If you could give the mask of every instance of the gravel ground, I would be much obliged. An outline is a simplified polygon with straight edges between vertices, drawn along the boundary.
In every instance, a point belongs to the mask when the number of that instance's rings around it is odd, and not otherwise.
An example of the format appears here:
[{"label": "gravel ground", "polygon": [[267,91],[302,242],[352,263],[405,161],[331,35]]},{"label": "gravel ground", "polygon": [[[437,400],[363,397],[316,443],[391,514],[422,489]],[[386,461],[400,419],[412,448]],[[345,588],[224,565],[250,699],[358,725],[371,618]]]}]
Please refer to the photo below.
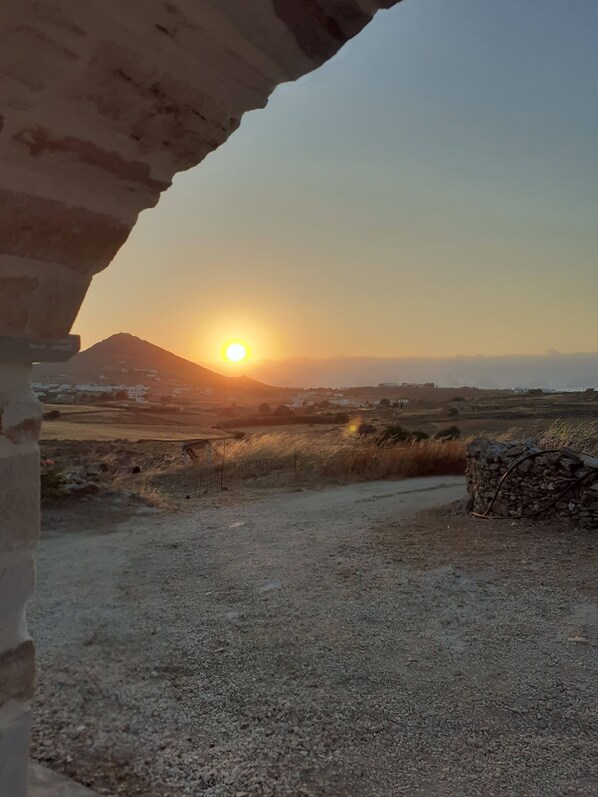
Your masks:
[{"label": "gravel ground", "polygon": [[134,514],[115,527],[103,521],[101,502],[90,502],[71,520],[54,517],[41,542],[37,599],[29,616],[38,645],[40,672],[35,711],[34,754],[38,759],[103,793],[135,796],[278,797],[554,797],[598,794],[595,715],[598,614],[595,579],[596,536],[559,526],[475,521],[444,505],[463,495],[463,479],[448,477],[355,485],[308,492],[277,493],[249,502],[227,497],[209,508],[191,507],[184,514]]}]

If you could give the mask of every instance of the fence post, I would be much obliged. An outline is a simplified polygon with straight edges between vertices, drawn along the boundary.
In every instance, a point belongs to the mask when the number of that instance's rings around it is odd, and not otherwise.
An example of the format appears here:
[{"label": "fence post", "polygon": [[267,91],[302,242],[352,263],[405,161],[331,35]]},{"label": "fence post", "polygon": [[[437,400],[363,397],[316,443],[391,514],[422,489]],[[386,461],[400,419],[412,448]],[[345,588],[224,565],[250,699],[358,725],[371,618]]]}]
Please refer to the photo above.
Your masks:
[{"label": "fence post", "polygon": [[224,486],[225,461],[226,445],[226,438],[224,441],[223,447],[221,467],[220,489],[223,490]]}]

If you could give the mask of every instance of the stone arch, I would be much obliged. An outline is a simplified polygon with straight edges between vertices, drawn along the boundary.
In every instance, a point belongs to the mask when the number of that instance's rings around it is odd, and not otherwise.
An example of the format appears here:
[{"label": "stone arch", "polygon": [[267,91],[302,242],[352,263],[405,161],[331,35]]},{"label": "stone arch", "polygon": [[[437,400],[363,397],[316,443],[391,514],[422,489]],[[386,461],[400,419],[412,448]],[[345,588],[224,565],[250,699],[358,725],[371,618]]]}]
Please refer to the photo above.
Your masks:
[{"label": "stone arch", "polygon": [[177,172],[194,166],[229,137],[246,111],[264,106],[274,87],[317,68],[366,25],[379,9],[392,7],[401,0],[163,0],[107,0],[99,5],[88,0],[5,0],[0,12],[0,380],[0,795],[25,796],[29,742],[29,701],[33,693],[34,651],[26,630],[24,611],[33,590],[35,548],[39,527],[39,408],[28,387],[31,362],[65,359],[76,350],[77,341],[68,335],[93,275],[108,266],[143,210],[154,206]]}]

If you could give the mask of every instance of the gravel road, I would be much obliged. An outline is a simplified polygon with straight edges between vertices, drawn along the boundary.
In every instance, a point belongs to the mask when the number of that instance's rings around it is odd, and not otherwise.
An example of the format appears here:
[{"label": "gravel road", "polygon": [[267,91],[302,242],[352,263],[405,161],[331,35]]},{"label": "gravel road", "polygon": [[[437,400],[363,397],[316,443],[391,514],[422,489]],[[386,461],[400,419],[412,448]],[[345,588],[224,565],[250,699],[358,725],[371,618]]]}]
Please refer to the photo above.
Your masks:
[{"label": "gravel road", "polygon": [[279,492],[248,502],[225,499],[221,505],[174,514],[138,514],[111,528],[98,522],[99,504],[91,503],[81,529],[46,533],[41,542],[37,598],[29,617],[39,653],[40,673],[35,712],[34,751],[38,759],[102,793],[136,796],[279,797],[559,797],[598,794],[594,721],[597,607],[591,588],[595,566],[595,537],[551,529],[544,533],[474,521],[445,509],[409,519],[414,512],[454,501],[464,494],[463,479],[448,477],[362,484],[315,491]]}]

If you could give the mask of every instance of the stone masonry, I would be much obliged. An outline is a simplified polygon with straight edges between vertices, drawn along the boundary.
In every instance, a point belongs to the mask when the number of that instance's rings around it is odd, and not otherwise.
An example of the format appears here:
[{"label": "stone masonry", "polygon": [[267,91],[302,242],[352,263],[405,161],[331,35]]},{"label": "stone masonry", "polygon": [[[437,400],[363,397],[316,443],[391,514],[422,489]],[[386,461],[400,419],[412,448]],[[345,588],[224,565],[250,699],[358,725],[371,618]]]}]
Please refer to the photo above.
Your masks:
[{"label": "stone masonry", "polygon": [[490,516],[518,518],[534,513],[570,519],[583,528],[598,528],[598,458],[591,457],[567,448],[554,451],[543,451],[530,439],[522,441],[500,443],[481,438],[474,441],[468,446],[466,473],[468,491],[471,497],[473,511],[482,514],[486,513],[495,495],[499,481],[511,466],[516,465],[503,482],[489,512]]}]

